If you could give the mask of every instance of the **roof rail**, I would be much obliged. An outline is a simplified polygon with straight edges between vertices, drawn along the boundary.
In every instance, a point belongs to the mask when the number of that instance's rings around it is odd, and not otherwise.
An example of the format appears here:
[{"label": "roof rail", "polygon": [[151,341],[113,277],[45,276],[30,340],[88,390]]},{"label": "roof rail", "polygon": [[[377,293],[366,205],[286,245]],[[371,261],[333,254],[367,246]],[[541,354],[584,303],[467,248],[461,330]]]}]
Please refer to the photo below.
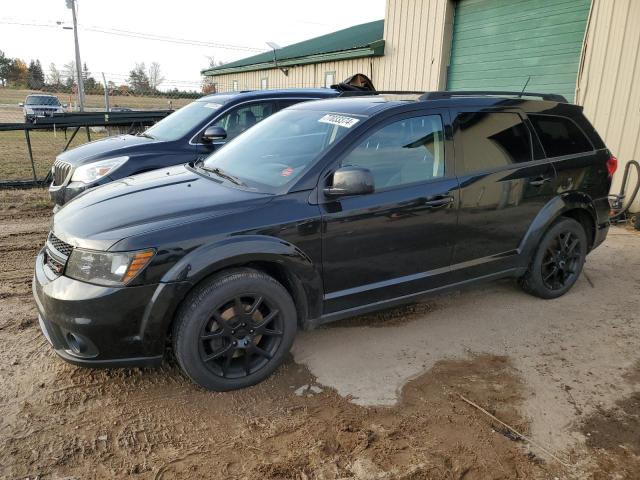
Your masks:
[{"label": "roof rail", "polygon": [[537,97],[546,100],[564,103],[569,103],[565,97],[559,94],[547,93],[519,92],[509,91],[434,91],[425,93],[420,98],[421,101],[427,100],[446,99],[454,97],[485,96],[498,96],[521,97]]},{"label": "roof rail", "polygon": [[375,90],[371,91],[359,90],[353,90],[351,91],[344,91],[340,93],[339,97],[365,96],[386,94],[405,95],[411,94],[416,95],[422,95],[426,92],[422,91],[410,91],[388,90]]}]

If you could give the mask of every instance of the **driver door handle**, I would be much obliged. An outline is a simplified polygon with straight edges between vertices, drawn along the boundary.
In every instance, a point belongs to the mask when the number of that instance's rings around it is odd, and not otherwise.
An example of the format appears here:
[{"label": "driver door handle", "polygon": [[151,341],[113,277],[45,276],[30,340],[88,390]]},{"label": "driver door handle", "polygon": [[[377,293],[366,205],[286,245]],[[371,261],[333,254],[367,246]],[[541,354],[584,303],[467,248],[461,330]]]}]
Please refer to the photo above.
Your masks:
[{"label": "driver door handle", "polygon": [[551,181],[551,177],[546,177],[541,175],[530,181],[529,184],[533,186],[541,186]]},{"label": "driver door handle", "polygon": [[449,205],[449,204],[453,203],[454,200],[452,196],[444,195],[438,195],[431,197],[427,198],[424,204],[427,208],[437,208]]}]

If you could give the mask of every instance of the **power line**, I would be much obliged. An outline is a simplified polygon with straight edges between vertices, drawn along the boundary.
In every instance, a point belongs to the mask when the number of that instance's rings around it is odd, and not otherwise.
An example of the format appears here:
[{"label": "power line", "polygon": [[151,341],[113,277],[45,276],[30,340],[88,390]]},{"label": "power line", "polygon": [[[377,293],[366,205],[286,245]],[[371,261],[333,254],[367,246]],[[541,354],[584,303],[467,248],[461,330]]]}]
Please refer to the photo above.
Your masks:
[{"label": "power line", "polygon": [[[79,26],[82,30],[109,35],[170,43],[185,45],[224,49],[259,53],[265,51],[265,49],[238,45],[204,41],[170,36],[139,32],[96,26],[83,26],[81,23]],[[0,24],[36,27],[55,28],[59,28],[59,25],[39,23],[36,21],[5,18],[0,19]]]}]

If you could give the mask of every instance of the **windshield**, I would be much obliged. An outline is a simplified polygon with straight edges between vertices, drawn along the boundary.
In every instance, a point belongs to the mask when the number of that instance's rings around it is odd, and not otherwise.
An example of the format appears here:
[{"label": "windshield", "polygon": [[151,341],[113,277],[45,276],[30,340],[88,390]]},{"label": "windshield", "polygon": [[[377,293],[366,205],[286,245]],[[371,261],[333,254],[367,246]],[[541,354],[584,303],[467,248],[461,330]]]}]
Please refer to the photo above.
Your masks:
[{"label": "windshield", "polygon": [[360,120],[354,116],[333,114],[325,112],[295,109],[282,111],[271,116],[245,132],[221,149],[209,156],[202,164],[202,168],[208,170],[217,169],[225,174],[230,175],[259,190],[273,192],[299,178],[314,162],[322,154]]},{"label": "windshield", "polygon": [[60,106],[60,103],[57,97],[51,96],[36,95],[34,96],[27,96],[25,103],[27,105],[41,105]]},{"label": "windshield", "polygon": [[195,101],[179,109],[154,125],[145,131],[145,134],[159,140],[170,141],[178,140],[201,123],[209,118],[212,118],[223,106],[223,105],[230,97],[222,97],[218,98],[213,98],[209,101]]}]

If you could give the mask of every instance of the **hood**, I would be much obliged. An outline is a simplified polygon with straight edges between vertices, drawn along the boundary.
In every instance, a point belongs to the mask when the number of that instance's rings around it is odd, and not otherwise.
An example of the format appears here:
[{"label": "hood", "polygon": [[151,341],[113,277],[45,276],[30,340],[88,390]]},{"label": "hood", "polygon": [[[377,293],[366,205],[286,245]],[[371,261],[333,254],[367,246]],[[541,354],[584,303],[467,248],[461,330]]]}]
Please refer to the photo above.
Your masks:
[{"label": "hood", "polygon": [[106,138],[86,143],[58,155],[57,159],[69,163],[75,167],[81,165],[92,162],[96,160],[132,154],[140,150],[144,150],[148,153],[148,146],[152,144],[162,144],[162,141],[143,136],[123,135]]},{"label": "hood", "polygon": [[173,227],[211,218],[243,212],[269,201],[272,196],[233,188],[195,173],[183,166],[154,171],[112,182],[84,193],[64,206],[54,217],[53,232],[57,237],[74,246],[99,250],[106,250],[120,240],[133,236]]}]

